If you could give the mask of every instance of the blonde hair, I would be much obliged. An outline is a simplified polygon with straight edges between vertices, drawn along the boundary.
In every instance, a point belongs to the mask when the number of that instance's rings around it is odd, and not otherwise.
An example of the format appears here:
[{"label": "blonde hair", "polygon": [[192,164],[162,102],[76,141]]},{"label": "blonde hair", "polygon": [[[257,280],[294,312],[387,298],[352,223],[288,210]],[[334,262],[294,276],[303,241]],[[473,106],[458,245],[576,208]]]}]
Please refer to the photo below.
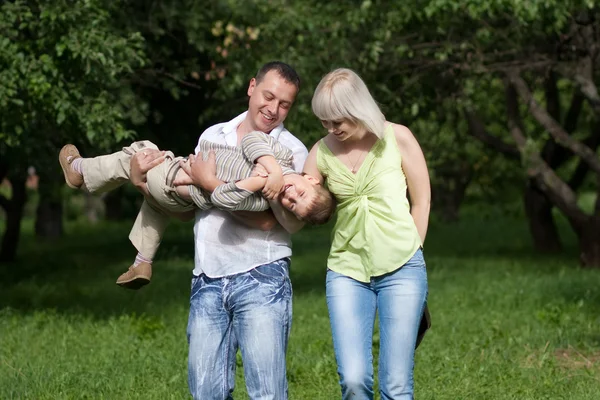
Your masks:
[{"label": "blonde hair", "polygon": [[369,91],[365,83],[354,71],[344,68],[340,68],[332,71],[322,78],[316,89],[312,99],[312,112],[322,121],[338,121],[346,119],[359,124],[379,138],[383,137],[385,117]]}]

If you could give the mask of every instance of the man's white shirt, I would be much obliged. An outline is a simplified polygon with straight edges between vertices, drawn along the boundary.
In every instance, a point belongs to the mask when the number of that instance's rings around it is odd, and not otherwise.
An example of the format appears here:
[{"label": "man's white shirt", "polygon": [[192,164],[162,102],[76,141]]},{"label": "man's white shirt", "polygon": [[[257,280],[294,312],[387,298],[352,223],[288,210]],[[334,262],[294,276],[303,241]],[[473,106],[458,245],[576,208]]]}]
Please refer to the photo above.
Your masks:
[{"label": "man's white shirt", "polygon": [[[195,267],[193,272],[196,276],[203,273],[212,278],[222,277],[246,272],[258,266],[272,262],[282,258],[291,256],[291,235],[278,224],[270,231],[264,231],[248,227],[237,220],[227,212],[215,208],[205,211],[197,210],[194,228],[195,244]],[[231,146],[237,146],[237,128],[246,116],[247,111],[228,122],[214,125],[208,128],[200,137],[199,142],[205,140]],[[308,155],[307,148],[281,124],[271,131],[270,135],[293,152],[293,167],[297,172],[301,172]],[[200,151],[198,145],[195,150],[196,154]]]}]

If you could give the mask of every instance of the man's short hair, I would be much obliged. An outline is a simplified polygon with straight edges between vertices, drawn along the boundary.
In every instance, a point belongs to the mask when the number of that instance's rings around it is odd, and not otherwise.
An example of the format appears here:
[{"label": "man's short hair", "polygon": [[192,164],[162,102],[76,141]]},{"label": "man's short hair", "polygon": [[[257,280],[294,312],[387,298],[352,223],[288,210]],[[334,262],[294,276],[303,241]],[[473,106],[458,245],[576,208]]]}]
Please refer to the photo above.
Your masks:
[{"label": "man's short hair", "polygon": [[311,203],[307,208],[307,215],[303,216],[302,220],[314,225],[320,225],[328,222],[331,217],[334,213],[336,205],[336,202],[330,191],[319,185],[315,185],[315,195],[312,199]]},{"label": "man's short hair", "polygon": [[264,78],[267,73],[271,71],[275,71],[283,78],[288,82],[294,85],[298,91],[300,88],[300,78],[298,74],[293,67],[283,62],[279,61],[273,61],[263,65],[256,74],[255,78],[257,84],[261,82]]}]

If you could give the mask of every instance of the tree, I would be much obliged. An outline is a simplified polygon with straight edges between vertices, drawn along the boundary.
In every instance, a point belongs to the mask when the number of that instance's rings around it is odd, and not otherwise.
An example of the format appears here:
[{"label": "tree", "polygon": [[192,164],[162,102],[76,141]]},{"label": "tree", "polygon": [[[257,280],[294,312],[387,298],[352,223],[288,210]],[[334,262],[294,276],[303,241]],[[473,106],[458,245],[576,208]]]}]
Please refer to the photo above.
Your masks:
[{"label": "tree", "polygon": [[125,121],[140,108],[130,87],[121,85],[123,80],[144,63],[143,41],[140,35],[119,30],[113,24],[112,17],[122,2],[107,2],[90,0],[68,1],[32,1],[17,0],[2,3],[0,7],[0,63],[4,66],[0,73],[0,114],[2,118],[0,128],[0,153],[6,174],[13,186],[12,199],[1,198],[0,202],[7,212],[7,222],[0,259],[14,259],[24,198],[21,194],[22,181],[27,167],[32,164],[40,174],[40,203],[36,228],[39,234],[61,233],[61,223],[60,176],[56,156],[61,145],[68,142],[82,143],[87,142],[102,148],[133,134],[125,126]]},{"label": "tree", "polygon": [[[464,115],[470,134],[512,159],[518,159],[527,184],[525,193],[526,209],[537,248],[549,250],[560,246],[551,211],[554,206],[565,215],[580,239],[581,259],[585,265],[600,266],[600,237],[597,233],[600,214],[600,199],[591,214],[577,206],[577,193],[590,171],[596,175],[598,166],[596,122],[600,100],[595,84],[600,44],[598,37],[598,11],[594,2],[533,0],[528,2],[491,0],[475,2],[432,1],[392,2],[364,0],[327,3],[312,1],[256,1],[239,7],[230,18],[242,29],[253,22],[259,28],[261,56],[284,54],[299,65],[299,70],[313,82],[332,67],[347,66],[359,71],[381,103],[391,107],[386,112],[388,118],[408,121],[450,115],[458,111]],[[243,50],[227,52],[229,58],[243,58]],[[437,151],[449,161],[439,165],[453,165],[453,156]],[[309,120],[309,113],[305,105],[296,110]],[[562,111],[565,96],[572,96],[566,112]],[[569,169],[573,159],[580,161],[576,167]],[[303,122],[301,126],[311,129],[313,125]],[[440,134],[451,136],[448,130],[440,130]],[[593,187],[597,192],[600,188],[594,179]]]},{"label": "tree", "polygon": [[[577,202],[577,193],[589,171],[594,174],[595,190],[600,191],[598,183],[600,160],[596,151],[599,142],[598,119],[599,98],[595,82],[598,76],[600,38],[597,26],[598,12],[593,3],[580,4],[576,2],[529,2],[527,9],[515,1],[510,13],[506,13],[506,3],[490,1],[462,8],[448,3],[431,2],[426,9],[430,23],[435,22],[439,32],[434,33],[425,49],[421,43],[411,43],[408,48],[414,50],[419,64],[429,63],[437,74],[455,77],[462,85],[462,106],[471,125],[478,128],[477,136],[504,153],[513,155],[517,150],[528,184],[525,199],[533,235],[543,247],[555,247],[558,241],[550,211],[555,206],[564,215],[579,238],[582,264],[600,267],[600,195],[592,212],[582,209]],[[492,98],[499,88],[503,91],[505,115],[486,112],[486,106],[474,101],[478,92]],[[492,119],[502,123],[511,137],[507,140],[487,131]],[[564,113],[564,96],[571,97]],[[572,159],[578,161],[574,168],[567,168]],[[467,25],[471,32],[463,31]]]}]

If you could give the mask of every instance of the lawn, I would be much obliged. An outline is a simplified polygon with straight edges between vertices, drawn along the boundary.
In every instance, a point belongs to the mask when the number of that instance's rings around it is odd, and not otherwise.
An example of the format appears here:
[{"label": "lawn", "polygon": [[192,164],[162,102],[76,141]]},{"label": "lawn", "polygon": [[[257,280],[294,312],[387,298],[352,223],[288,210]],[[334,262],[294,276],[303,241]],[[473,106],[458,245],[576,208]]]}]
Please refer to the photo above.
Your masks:
[{"label": "lawn", "polygon": [[[115,286],[113,281],[129,264],[135,253],[127,242],[128,224],[103,223],[92,227],[82,223],[67,224],[67,237],[55,242],[36,242],[26,225],[18,262],[0,267],[0,399],[188,399],[186,327],[190,278],[193,263],[191,225],[179,223],[170,227],[155,265],[153,284],[135,293]],[[429,303],[434,324],[417,353],[415,380],[417,399],[598,399],[600,392],[600,271],[579,269],[573,238],[566,234],[567,250],[564,255],[543,257],[533,254],[524,221],[492,214],[468,218],[457,224],[432,224],[425,250],[429,276]],[[294,319],[288,356],[290,399],[339,399],[339,391],[324,297],[325,260],[328,248],[328,232],[326,228],[308,228],[294,237],[292,280],[294,287]],[[246,399],[240,359],[235,399]]]}]

